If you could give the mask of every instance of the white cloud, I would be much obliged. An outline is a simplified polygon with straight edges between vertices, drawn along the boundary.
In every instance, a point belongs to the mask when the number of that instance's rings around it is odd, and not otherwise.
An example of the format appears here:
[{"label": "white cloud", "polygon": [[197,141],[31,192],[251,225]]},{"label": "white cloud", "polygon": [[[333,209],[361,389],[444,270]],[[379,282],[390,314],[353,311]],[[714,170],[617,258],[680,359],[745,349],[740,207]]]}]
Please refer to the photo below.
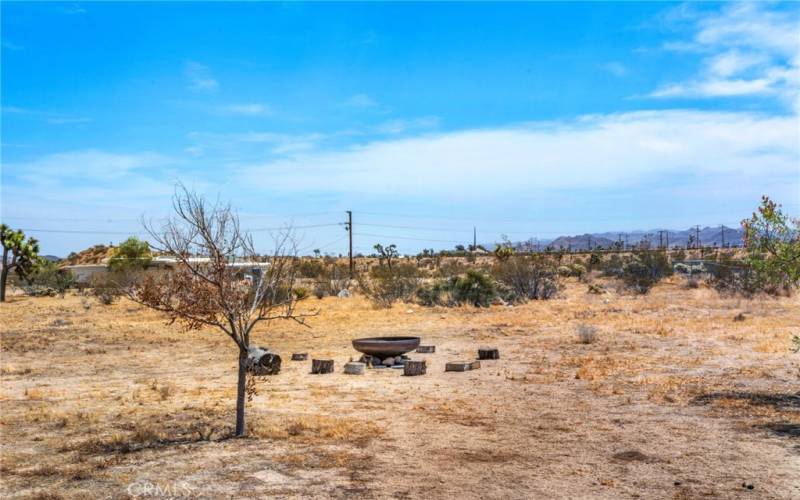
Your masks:
[{"label": "white cloud", "polygon": [[263,115],[267,115],[272,113],[271,107],[267,105],[259,103],[239,103],[237,104],[232,104],[221,106],[217,109],[222,113],[231,114],[256,116]]},{"label": "white cloud", "polygon": [[667,84],[653,91],[649,96],[656,98],[692,97],[773,96],[783,100],[791,106],[795,106],[800,88],[800,31],[797,10],[776,9],[770,10],[767,6],[751,3],[738,3],[725,6],[721,11],[709,14],[686,13],[686,9],[681,8],[682,20],[689,19],[693,24],[694,34],[692,42],[671,42],[665,46],[673,50],[690,51],[707,54],[700,72],[688,81]]},{"label": "white cloud", "polygon": [[368,95],[362,93],[360,94],[356,94],[352,96],[345,100],[343,104],[348,107],[359,108],[369,108],[377,106],[377,102],[373,98]]},{"label": "white cloud", "polygon": [[184,73],[190,82],[189,88],[196,91],[205,92],[213,92],[217,90],[219,85],[216,79],[214,79],[209,68],[202,64],[190,61],[184,65]]},{"label": "white cloud", "polygon": [[175,159],[153,152],[145,152],[129,154],[113,153],[95,149],[72,151],[47,155],[32,161],[21,163],[8,163],[3,166],[9,172],[15,172],[20,177],[32,183],[44,182],[44,180],[75,181],[107,181],[117,179],[138,170],[163,167],[176,163]]},{"label": "white cloud", "polygon": [[586,116],[571,122],[532,123],[516,127],[472,130],[363,144],[344,151],[299,153],[288,158],[242,167],[242,182],[247,185],[292,192],[362,192],[380,195],[474,196],[488,198],[513,194],[542,192],[555,189],[601,189],[639,183],[656,177],[704,174],[722,175],[731,187],[746,180],[757,190],[761,179],[798,176],[797,116],[766,116],[758,114],[675,110]]},{"label": "white cloud", "polygon": [[618,77],[622,77],[628,75],[628,68],[621,63],[613,61],[615,62],[609,62],[602,65],[601,64],[601,68],[614,76]]},{"label": "white cloud", "polygon": [[440,120],[439,117],[433,116],[427,116],[425,117],[410,119],[399,119],[386,121],[378,125],[377,130],[379,133],[388,134],[397,134],[414,130],[435,128],[439,124]]},{"label": "white cloud", "polygon": [[94,121],[90,118],[78,117],[53,117],[46,119],[48,123],[56,125],[77,124],[85,124]]}]

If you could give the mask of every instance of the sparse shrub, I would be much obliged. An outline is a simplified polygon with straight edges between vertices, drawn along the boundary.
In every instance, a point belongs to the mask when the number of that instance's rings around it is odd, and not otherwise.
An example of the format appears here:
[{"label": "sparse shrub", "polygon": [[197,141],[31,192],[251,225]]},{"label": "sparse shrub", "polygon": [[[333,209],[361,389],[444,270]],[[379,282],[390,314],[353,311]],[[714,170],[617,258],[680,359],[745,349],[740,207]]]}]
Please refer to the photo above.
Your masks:
[{"label": "sparse shrub", "polygon": [[600,267],[603,275],[609,277],[614,277],[618,278],[622,276],[623,272],[624,261],[620,255],[616,254],[612,254],[607,260],[603,261]]},{"label": "sparse shrub", "polygon": [[45,260],[40,258],[34,266],[32,272],[26,276],[25,283],[22,287],[27,294],[35,296],[40,295],[58,295],[63,297],[68,289],[75,285],[75,279],[72,273],[68,270],[60,270],[57,263]]},{"label": "sparse shrub", "polygon": [[507,302],[515,302],[521,300],[545,300],[554,297],[559,289],[558,274],[554,265],[548,260],[540,256],[533,257],[513,256],[508,259],[496,263],[491,270],[493,277],[501,284],[508,288],[497,287],[498,294]]},{"label": "sparse shrub", "polygon": [[494,282],[491,277],[477,270],[469,270],[462,276],[451,278],[450,287],[453,301],[459,304],[470,304],[476,307],[488,307],[496,296],[496,291]]},{"label": "sparse shrub", "polygon": [[421,305],[428,306],[450,306],[455,305],[450,294],[449,280],[435,280],[433,283],[421,286],[417,289],[416,294],[418,300]]},{"label": "sparse shrub", "polygon": [[438,268],[437,274],[441,277],[448,278],[455,276],[461,275],[467,271],[467,266],[462,263],[457,259],[448,259],[443,262]]},{"label": "sparse shrub", "polygon": [[303,300],[309,297],[310,295],[310,291],[306,288],[301,286],[297,286],[292,289],[294,294],[297,301]]},{"label": "sparse shrub", "polygon": [[575,263],[570,266],[571,276],[576,277],[582,280],[587,273],[587,268],[583,265],[579,263]]},{"label": "sparse shrub", "polygon": [[588,287],[587,292],[593,294],[602,294],[606,293],[606,292],[605,288],[601,285],[595,284],[589,284]]},{"label": "sparse shrub", "polygon": [[318,285],[317,284],[314,288],[314,294],[317,299],[321,299],[328,295],[328,292],[322,287]]},{"label": "sparse shrub", "polygon": [[628,288],[639,293],[646,293],[659,281],[663,278],[672,274],[672,270],[666,252],[662,251],[658,251],[641,250],[635,252],[632,258],[623,267],[622,279]]},{"label": "sparse shrub", "polygon": [[580,324],[576,326],[576,332],[579,342],[583,344],[589,344],[593,343],[597,340],[598,328],[590,325]]},{"label": "sparse shrub", "polygon": [[411,300],[419,286],[420,279],[417,267],[412,264],[395,264],[391,268],[387,266],[379,266],[372,269],[369,277],[359,279],[359,286],[362,292],[380,307],[389,307],[398,300],[407,301]]},{"label": "sparse shrub", "polygon": [[572,274],[572,270],[570,266],[564,265],[560,265],[562,266],[558,266],[557,271],[558,275],[562,277],[570,277]]},{"label": "sparse shrub", "polygon": [[319,278],[325,274],[325,265],[318,260],[301,259],[297,267],[297,271],[300,276],[304,278]]}]

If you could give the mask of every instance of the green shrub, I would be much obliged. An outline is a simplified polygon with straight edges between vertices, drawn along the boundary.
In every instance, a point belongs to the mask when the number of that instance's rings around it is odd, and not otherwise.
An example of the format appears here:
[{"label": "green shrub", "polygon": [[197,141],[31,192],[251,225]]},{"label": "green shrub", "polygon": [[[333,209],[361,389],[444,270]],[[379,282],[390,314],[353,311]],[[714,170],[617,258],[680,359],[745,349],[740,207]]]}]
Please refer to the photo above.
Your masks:
[{"label": "green shrub", "polygon": [[637,250],[628,262],[624,264],[622,271],[622,279],[628,288],[639,293],[646,293],[659,281],[663,278],[672,274],[672,269],[667,255],[665,251]]},{"label": "green shrub", "polygon": [[30,295],[59,295],[63,297],[68,289],[75,285],[75,279],[72,273],[68,270],[61,270],[56,262],[52,262],[39,258],[31,271],[25,278],[26,284],[22,287],[25,292]]},{"label": "green shrub", "polygon": [[459,304],[470,304],[476,307],[488,307],[497,295],[496,292],[495,284],[491,277],[477,270],[468,270],[464,275],[451,278],[450,286],[451,294],[453,301]]},{"label": "green shrub", "polygon": [[152,257],[148,242],[140,240],[133,236],[120,243],[109,260],[108,266],[111,271],[141,270],[146,268],[150,264]]}]

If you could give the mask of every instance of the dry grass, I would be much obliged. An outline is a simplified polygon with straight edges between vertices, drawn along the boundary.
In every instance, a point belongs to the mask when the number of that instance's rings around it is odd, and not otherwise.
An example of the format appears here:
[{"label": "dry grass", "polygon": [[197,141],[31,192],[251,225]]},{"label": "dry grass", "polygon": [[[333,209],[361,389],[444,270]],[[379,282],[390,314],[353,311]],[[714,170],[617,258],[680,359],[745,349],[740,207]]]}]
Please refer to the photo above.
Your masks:
[{"label": "dry grass", "polygon": [[[248,412],[249,439],[232,439],[236,355],[230,341],[216,331],[184,332],[166,325],[159,315],[122,301],[109,306],[85,307],[79,295],[60,298],[15,298],[0,306],[1,496],[51,498],[124,497],[131,481],[182,482],[204,497],[420,497],[655,497],[693,498],[706,495],[736,497],[742,494],[742,481],[754,484],[760,499],[799,497],[800,402],[797,393],[800,356],[789,353],[791,335],[800,334],[800,309],[795,298],[744,300],[722,297],[705,287],[689,288],[669,280],[646,296],[618,295],[609,282],[603,295],[586,293],[586,284],[571,281],[559,299],[506,308],[426,308],[404,305],[377,311],[362,299],[310,298],[307,306],[323,308],[309,330],[290,323],[274,323],[255,332],[255,342],[278,351],[285,359],[282,374],[261,380]],[[429,360],[426,377],[403,377],[395,370],[369,370],[364,377],[343,376],[340,365],[355,355],[349,341],[359,336],[420,335],[426,344],[437,345],[436,355],[414,355]],[[480,371],[444,374],[446,360],[473,359],[480,344],[499,347],[501,360],[483,362]],[[290,353],[302,351],[336,360],[336,374],[310,376],[308,363],[288,361]],[[603,337],[586,345],[575,338],[580,325],[601,329]],[[634,457],[632,449],[648,459],[628,460],[614,457]]]}]

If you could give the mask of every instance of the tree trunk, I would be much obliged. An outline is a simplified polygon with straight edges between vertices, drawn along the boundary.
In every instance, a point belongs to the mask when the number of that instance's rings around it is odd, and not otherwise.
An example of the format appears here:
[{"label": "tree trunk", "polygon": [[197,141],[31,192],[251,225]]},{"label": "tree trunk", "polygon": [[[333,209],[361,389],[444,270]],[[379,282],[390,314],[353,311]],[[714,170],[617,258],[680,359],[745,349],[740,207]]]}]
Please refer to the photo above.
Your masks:
[{"label": "tree trunk", "polygon": [[4,247],[2,255],[2,269],[0,272],[0,302],[5,302],[5,298],[6,286],[9,268],[9,263],[7,259],[8,257],[8,249]]},{"label": "tree trunk", "polygon": [[8,271],[6,267],[5,262],[3,268],[0,272],[0,302],[5,302],[6,286]]},{"label": "tree trunk", "polygon": [[235,433],[236,437],[241,437],[245,436],[246,432],[245,426],[246,380],[247,373],[246,369],[247,351],[240,349],[239,361],[237,393],[236,414],[236,429]]},{"label": "tree trunk", "polygon": [[424,375],[426,372],[426,360],[406,360],[404,367],[404,376],[411,376]]},{"label": "tree trunk", "polygon": [[333,373],[334,367],[334,360],[324,360],[312,359],[312,365],[311,374],[322,374]]},{"label": "tree trunk", "polygon": [[478,360],[487,360],[498,359],[500,358],[499,354],[499,350],[496,348],[483,347],[478,350]]}]

